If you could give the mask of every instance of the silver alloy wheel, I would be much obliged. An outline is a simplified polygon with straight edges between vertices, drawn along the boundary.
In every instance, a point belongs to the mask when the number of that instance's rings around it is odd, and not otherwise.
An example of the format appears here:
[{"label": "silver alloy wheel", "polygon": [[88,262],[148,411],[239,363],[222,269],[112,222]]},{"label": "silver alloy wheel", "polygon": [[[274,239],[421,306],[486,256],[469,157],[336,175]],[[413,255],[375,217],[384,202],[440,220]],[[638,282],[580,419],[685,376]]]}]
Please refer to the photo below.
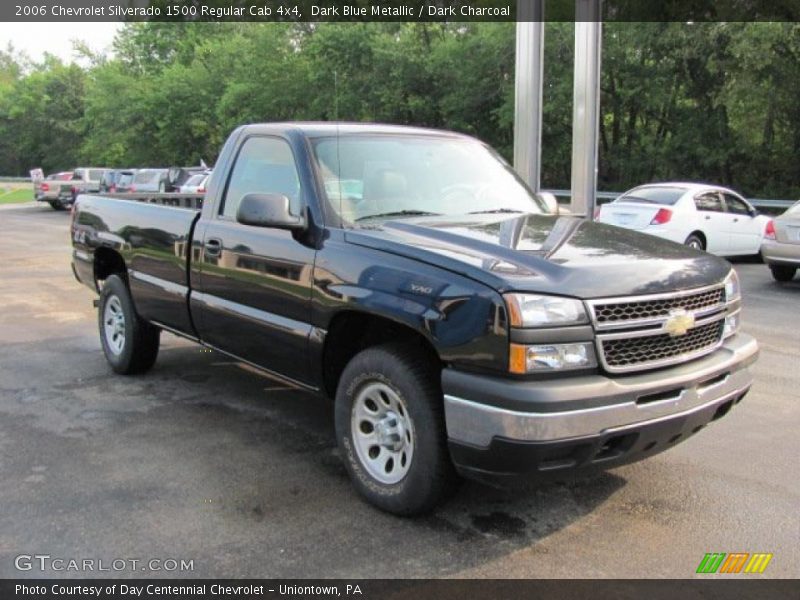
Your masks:
[{"label": "silver alloy wheel", "polygon": [[125,342],[126,327],[125,324],[125,318],[119,298],[115,295],[110,295],[105,304],[103,318],[105,340],[108,347],[114,355],[118,355],[122,352]]},{"label": "silver alloy wheel", "polygon": [[401,481],[408,472],[413,458],[415,441],[413,423],[404,403],[397,393],[384,383],[374,381],[360,390],[353,404],[351,415],[351,427],[352,437],[360,463],[373,478],[384,484],[395,484]]}]

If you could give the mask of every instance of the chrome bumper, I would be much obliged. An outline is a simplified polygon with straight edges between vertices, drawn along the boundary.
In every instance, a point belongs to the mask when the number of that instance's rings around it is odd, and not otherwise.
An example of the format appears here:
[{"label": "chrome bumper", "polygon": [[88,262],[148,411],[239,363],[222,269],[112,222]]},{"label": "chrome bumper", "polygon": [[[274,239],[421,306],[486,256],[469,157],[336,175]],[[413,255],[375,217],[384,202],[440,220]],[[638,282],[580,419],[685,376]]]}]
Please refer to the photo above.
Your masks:
[{"label": "chrome bumper", "polygon": [[[509,382],[497,379],[487,386],[487,378],[475,375],[443,373],[443,384],[447,433],[451,442],[486,448],[496,438],[526,442],[544,442],[619,432],[672,419],[678,419],[739,398],[746,393],[752,383],[752,376],[747,367],[757,359],[758,345],[752,337],[740,333],[725,342],[722,347],[706,357],[675,367],[638,375],[612,378],[600,375],[544,381]],[[504,395],[512,396],[515,403],[529,401],[533,411],[504,408]],[[474,387],[481,389],[481,400],[465,397],[464,390],[470,388],[469,378],[480,378],[482,382],[473,381]],[[496,391],[496,402],[485,399],[493,386]],[[559,410],[559,404],[574,406],[569,410]],[[449,392],[455,388],[461,393],[457,395]]]}]

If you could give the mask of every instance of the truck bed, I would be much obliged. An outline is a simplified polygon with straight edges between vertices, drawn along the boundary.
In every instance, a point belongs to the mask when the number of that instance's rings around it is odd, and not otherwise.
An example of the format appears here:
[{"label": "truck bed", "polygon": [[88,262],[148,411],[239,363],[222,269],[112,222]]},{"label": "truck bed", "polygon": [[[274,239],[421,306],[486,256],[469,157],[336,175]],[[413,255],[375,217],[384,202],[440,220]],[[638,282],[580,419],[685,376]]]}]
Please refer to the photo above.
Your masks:
[{"label": "truck bed", "polygon": [[93,287],[96,277],[93,266],[95,254],[106,248],[119,252],[125,262],[132,295],[136,301],[137,310],[144,319],[170,324],[170,328],[192,335],[194,331],[188,309],[190,249],[194,226],[200,215],[201,195],[163,193],[159,194],[136,194],[80,195],[76,204],[74,233],[76,273],[81,281]]}]

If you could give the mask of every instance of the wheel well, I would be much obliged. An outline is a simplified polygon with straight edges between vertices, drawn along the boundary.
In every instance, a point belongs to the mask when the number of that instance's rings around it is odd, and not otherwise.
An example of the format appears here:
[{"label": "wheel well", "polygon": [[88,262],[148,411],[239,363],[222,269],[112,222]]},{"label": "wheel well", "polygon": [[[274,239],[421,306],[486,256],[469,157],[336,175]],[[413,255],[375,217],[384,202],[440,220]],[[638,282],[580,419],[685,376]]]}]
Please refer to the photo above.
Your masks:
[{"label": "wheel well", "polygon": [[94,258],[94,272],[95,282],[103,281],[112,275],[116,274],[122,277],[127,284],[127,269],[124,261],[121,255],[117,252],[109,248],[99,248],[95,251]]},{"label": "wheel well", "polygon": [[705,249],[707,248],[707,239],[704,233],[703,232],[698,230],[699,231],[694,231],[691,233],[689,237],[694,236],[698,237],[702,242],[704,250]]},{"label": "wheel well", "polygon": [[437,352],[428,339],[410,327],[382,317],[357,312],[347,311],[335,316],[328,330],[323,351],[323,378],[324,388],[329,397],[334,398],[341,375],[349,361],[357,354],[366,348],[390,342],[403,343],[419,347],[420,351],[428,355],[435,365],[441,368],[441,362]]}]

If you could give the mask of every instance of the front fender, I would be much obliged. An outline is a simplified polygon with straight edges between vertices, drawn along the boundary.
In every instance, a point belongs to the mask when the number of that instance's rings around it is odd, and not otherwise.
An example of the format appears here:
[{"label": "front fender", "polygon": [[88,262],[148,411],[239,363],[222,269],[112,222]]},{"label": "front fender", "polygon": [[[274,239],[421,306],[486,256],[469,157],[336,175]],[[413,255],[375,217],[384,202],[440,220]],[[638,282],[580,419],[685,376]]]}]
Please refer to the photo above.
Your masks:
[{"label": "front fender", "polygon": [[314,271],[312,297],[312,319],[315,327],[327,332],[333,319],[342,311],[359,312],[388,319],[412,329],[425,337],[444,362],[467,369],[504,370],[508,359],[508,328],[504,303],[500,295],[486,285],[450,271],[404,257],[347,243],[343,240],[328,239],[318,254]]}]

